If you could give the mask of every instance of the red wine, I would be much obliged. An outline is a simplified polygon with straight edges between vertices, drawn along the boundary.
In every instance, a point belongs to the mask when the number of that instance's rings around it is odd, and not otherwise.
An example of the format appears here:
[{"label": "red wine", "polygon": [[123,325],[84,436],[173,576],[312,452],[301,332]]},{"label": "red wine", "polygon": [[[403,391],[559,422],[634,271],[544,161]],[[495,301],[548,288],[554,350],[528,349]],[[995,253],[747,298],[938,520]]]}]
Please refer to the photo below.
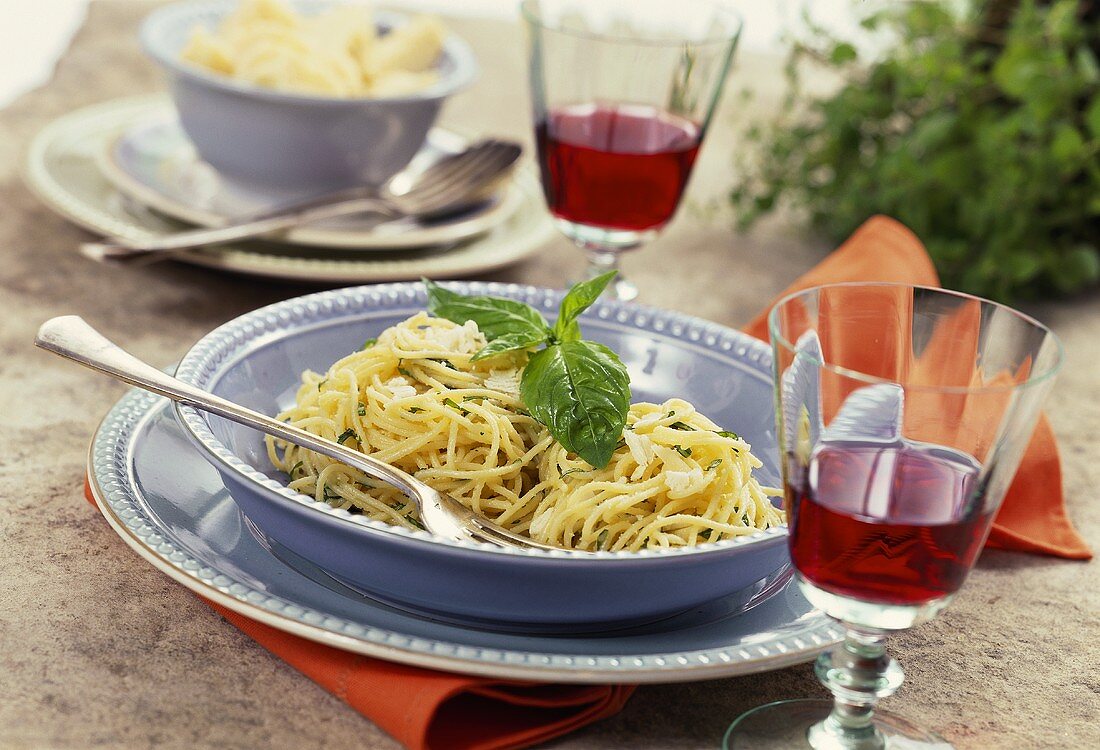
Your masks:
[{"label": "red wine", "polygon": [[536,133],[544,190],[551,213],[572,222],[610,229],[639,230],[658,228],[667,222],[675,211],[695,160],[701,140],[701,128],[693,122],[650,106],[581,104],[553,109],[545,120],[537,124]]},{"label": "red wine", "polygon": [[914,605],[937,600],[958,590],[979,553],[993,514],[981,512],[978,475],[981,466],[972,458],[955,450],[926,444],[900,443],[888,445],[840,441],[820,443],[807,468],[791,475],[787,494],[793,563],[803,577],[818,588],[837,594],[875,603]]}]

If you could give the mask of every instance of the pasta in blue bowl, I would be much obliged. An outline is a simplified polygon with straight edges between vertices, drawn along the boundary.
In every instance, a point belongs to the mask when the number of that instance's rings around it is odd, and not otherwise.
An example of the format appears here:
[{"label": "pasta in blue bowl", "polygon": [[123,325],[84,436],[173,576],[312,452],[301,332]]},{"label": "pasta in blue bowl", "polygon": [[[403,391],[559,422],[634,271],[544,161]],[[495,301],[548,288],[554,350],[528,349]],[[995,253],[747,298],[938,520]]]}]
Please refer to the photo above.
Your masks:
[{"label": "pasta in blue bowl", "polygon": [[[605,465],[597,467],[566,447],[534,415],[542,414],[521,382],[535,346],[479,357],[488,340],[476,325],[427,315],[428,298],[421,284],[391,284],[315,294],[254,311],[210,333],[187,354],[176,374],[194,384],[387,460],[517,532],[569,548],[560,551],[516,550],[437,539],[421,529],[413,511],[396,490],[371,482],[348,467],[264,437],[239,425],[183,407],[179,417],[226,481],[238,505],[257,530],[354,587],[399,606],[471,621],[558,626],[636,622],[665,616],[750,587],[787,566],[786,529],[776,492],[778,473],[768,347],[736,331],[684,315],[616,302],[597,302],[578,319],[586,337],[617,354],[630,378],[631,402]],[[530,287],[470,283],[448,285],[450,290],[520,300],[552,316],[563,294]]]}]

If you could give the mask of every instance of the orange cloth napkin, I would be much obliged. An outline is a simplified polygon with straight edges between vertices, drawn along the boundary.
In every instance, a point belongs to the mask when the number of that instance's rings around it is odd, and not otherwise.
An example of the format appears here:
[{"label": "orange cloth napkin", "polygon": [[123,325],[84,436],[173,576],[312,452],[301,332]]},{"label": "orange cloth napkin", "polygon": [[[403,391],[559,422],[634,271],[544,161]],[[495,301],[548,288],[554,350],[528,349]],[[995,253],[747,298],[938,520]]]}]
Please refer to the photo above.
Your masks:
[{"label": "orange cloth napkin", "polygon": [[[503,750],[527,747],[547,741],[619,712],[632,694],[635,686],[544,684],[466,676],[393,663],[344,651],[272,628],[204,599],[205,603],[255,641],[374,722],[410,750]],[[88,480],[83,491],[88,502],[96,506]]]},{"label": "orange cloth napkin", "polygon": [[[279,631],[209,602],[216,611],[264,647],[352,706],[412,750],[497,750],[525,747],[546,741],[620,712],[635,688],[631,686],[580,686],[526,683],[457,675],[400,665],[346,652]],[[1092,556],[1065,516],[1059,458],[1051,429],[1044,418],[1039,424],[988,542],[990,546],[1085,559]],[[921,243],[903,225],[884,217],[875,217],[862,226],[843,246],[798,280],[785,293],[817,284],[841,281],[891,281],[938,286],[938,277]],[[745,329],[753,335],[767,340],[766,310]],[[89,487],[84,494],[94,503]]]},{"label": "orange cloth napkin", "polygon": [[[1039,421],[1012,485],[997,516],[987,543],[988,547],[1051,555],[1075,559],[1091,559],[1092,553],[1070,523],[1065,510],[1059,454],[1053,433],[1044,415]],[[883,216],[876,216],[867,221],[839,248],[817,266],[796,280],[780,297],[792,292],[821,284],[856,281],[896,282],[939,287],[939,280],[933,265],[921,242],[903,224]],[[768,340],[767,315],[771,305],[744,329],[757,338]]]}]

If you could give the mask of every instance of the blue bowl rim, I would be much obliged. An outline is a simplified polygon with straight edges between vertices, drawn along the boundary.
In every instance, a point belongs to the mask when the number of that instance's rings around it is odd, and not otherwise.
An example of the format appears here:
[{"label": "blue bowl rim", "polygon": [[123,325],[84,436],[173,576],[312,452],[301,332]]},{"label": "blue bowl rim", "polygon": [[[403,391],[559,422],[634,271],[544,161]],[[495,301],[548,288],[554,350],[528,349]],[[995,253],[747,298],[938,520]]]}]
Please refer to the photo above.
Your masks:
[{"label": "blue bowl rim", "polygon": [[[295,491],[253,468],[226,447],[210,430],[207,415],[193,408],[175,403],[177,416],[194,441],[213,459],[269,499],[317,510],[330,518],[352,523],[369,536],[381,534],[391,541],[417,541],[480,553],[513,555],[550,560],[592,561],[596,559],[623,562],[729,552],[780,543],[788,536],[786,524],[740,537],[687,547],[633,551],[589,551],[504,548],[484,543],[449,540],[421,530],[411,530],[376,521],[336,508]],[[196,342],[180,361],[175,377],[199,388],[208,389],[207,380],[249,354],[239,349],[275,339],[293,330],[307,330],[344,315],[370,309],[352,306],[350,302],[371,295],[397,303],[402,299],[411,305],[425,305],[426,293],[422,282],[394,282],[319,292],[270,304],[226,322]],[[675,336],[697,346],[699,341],[722,341],[722,351],[738,351],[738,356],[762,369],[772,366],[772,350],[767,344],[747,334],[698,317],[644,305],[599,299],[584,315],[605,319],[632,320],[633,327],[663,335],[670,328]],[[526,300],[531,305],[537,299],[555,309],[565,292],[536,286],[510,283],[465,281],[443,284],[462,294],[491,294]],[[706,351],[718,351],[707,344]]]},{"label": "blue bowl rim", "polygon": [[[163,30],[178,23],[194,23],[196,15],[211,13],[226,15],[236,4],[229,0],[186,0],[156,8],[143,19],[138,34],[140,43],[145,53],[171,74],[213,88],[258,99],[293,104],[340,107],[419,102],[445,99],[471,84],[478,76],[478,65],[472,49],[460,36],[450,32],[444,42],[443,53],[454,62],[454,71],[431,86],[408,95],[383,97],[336,97],[270,89],[207,71],[178,58],[178,50],[166,50],[160,43]],[[374,21],[385,28],[393,28],[408,20],[409,15],[390,11],[373,10]],[[317,9],[323,8],[326,3],[312,4]]]}]

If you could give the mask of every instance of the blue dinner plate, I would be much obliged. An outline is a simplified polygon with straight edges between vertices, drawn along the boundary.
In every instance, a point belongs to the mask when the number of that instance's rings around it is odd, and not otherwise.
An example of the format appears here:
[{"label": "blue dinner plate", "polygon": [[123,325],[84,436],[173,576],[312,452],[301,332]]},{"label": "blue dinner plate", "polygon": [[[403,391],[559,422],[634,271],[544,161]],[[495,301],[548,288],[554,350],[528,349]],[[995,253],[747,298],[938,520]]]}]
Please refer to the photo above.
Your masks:
[{"label": "blue dinner plate", "polygon": [[808,660],[842,638],[840,627],[809,605],[784,573],[664,620],[637,627],[586,633],[510,633],[458,624],[393,607],[337,582],[319,567],[255,532],[216,471],[197,451],[165,399],[134,390],[107,414],[95,437],[89,457],[89,476],[98,505],[121,538],[155,567],[207,599],[276,628],[332,646],[393,661],[437,669],[505,678],[591,683],[615,682],[632,683],[700,680],[773,669]]}]

